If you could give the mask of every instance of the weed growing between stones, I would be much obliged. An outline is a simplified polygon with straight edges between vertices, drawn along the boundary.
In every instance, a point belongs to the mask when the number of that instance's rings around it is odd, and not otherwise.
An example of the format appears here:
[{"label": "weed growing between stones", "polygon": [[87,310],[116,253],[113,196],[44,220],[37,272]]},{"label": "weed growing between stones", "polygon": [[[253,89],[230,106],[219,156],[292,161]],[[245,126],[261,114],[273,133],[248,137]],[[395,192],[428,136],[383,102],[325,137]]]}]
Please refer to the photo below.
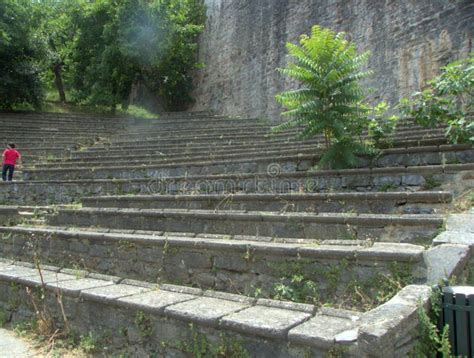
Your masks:
[{"label": "weed growing between stones", "polygon": [[434,179],[433,176],[426,176],[425,179],[425,184],[423,185],[423,189],[425,190],[429,190],[440,187],[442,184],[442,183]]},{"label": "weed growing between stones", "polygon": [[319,290],[317,285],[314,281],[310,280],[306,280],[303,275],[294,275],[289,279],[281,279],[281,282],[274,286],[274,294],[273,298],[279,300],[286,300],[298,302],[311,303],[317,304],[320,300]]},{"label": "weed growing between stones", "polygon": [[413,279],[408,265],[393,263],[389,266],[389,274],[378,273],[367,281],[363,282],[359,282],[355,280],[350,281],[346,287],[346,291],[343,296],[342,305],[347,307],[355,307],[360,310],[367,311],[372,309],[388,301],[393,297],[404,287],[412,283]]},{"label": "weed growing between stones", "polygon": [[90,331],[88,334],[80,336],[80,341],[78,345],[79,348],[86,353],[89,354],[96,352],[99,352],[101,347],[100,338]]},{"label": "weed growing between stones", "polygon": [[418,329],[419,335],[418,341],[410,357],[440,357],[447,358],[451,357],[451,348],[449,340],[449,326],[447,325],[440,331],[437,324],[441,310],[441,303],[442,291],[439,286],[432,291],[429,301],[430,309],[428,312],[423,305],[420,305],[418,313],[419,321],[419,325]]},{"label": "weed growing between stones", "polygon": [[380,192],[388,192],[388,191],[396,189],[398,187],[395,184],[391,183],[386,183],[379,187],[378,190]]},{"label": "weed growing between stones", "polygon": [[41,284],[34,294],[33,290],[29,287],[26,288],[26,292],[32,306],[33,306],[37,322],[37,332],[38,334],[47,338],[49,350],[54,349],[55,341],[59,338],[63,338],[68,336],[70,332],[69,323],[65,311],[62,299],[62,292],[57,288],[54,295],[60,311],[62,320],[60,323],[56,322],[50,310],[49,310],[47,301],[48,295],[44,278],[39,259],[35,253],[35,266],[40,276]]},{"label": "weed growing between stones", "polygon": [[146,316],[144,312],[142,311],[138,311],[135,317],[135,323],[137,327],[139,330],[141,337],[145,339],[151,337],[154,331],[152,322],[150,318]]},{"label": "weed growing between stones", "polygon": [[474,189],[472,189],[468,191],[459,196],[456,200],[454,204],[455,211],[458,212],[464,212],[470,210],[473,206],[474,208]]},{"label": "weed growing between stones", "polygon": [[[366,280],[362,281],[355,278],[350,268],[351,264],[348,260],[343,260],[336,265],[308,269],[312,262],[304,260],[294,262],[274,263],[270,264],[272,268],[278,271],[281,276],[280,282],[274,285],[271,297],[275,299],[303,303],[367,311],[388,301],[404,287],[413,281],[409,265],[393,263],[388,268],[389,273],[379,273]],[[343,274],[350,277],[345,279],[348,283],[341,285]],[[321,278],[314,282],[314,277]]]},{"label": "weed growing between stones", "polygon": [[250,358],[250,355],[241,342],[233,338],[228,337],[221,333],[219,342],[215,343],[209,341],[206,335],[198,331],[193,324],[189,325],[191,332],[191,341],[180,341],[177,346],[182,352],[187,353],[196,358],[205,358],[209,357],[218,358]]},{"label": "weed growing between stones", "polygon": [[9,316],[7,312],[2,308],[0,308],[0,328],[5,326],[6,324],[9,320]]}]

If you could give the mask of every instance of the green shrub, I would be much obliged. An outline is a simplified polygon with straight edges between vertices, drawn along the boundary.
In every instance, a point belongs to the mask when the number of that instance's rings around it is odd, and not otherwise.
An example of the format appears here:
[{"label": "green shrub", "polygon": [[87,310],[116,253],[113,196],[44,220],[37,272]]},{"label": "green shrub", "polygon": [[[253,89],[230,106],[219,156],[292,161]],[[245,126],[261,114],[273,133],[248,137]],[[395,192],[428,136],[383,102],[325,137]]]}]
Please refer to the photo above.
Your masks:
[{"label": "green shrub", "polygon": [[287,109],[282,115],[291,118],[274,129],[279,131],[294,127],[303,126],[302,136],[307,138],[323,134],[325,141],[325,152],[322,157],[320,164],[336,169],[354,166],[357,162],[356,153],[365,153],[369,150],[361,139],[362,132],[367,126],[367,108],[362,102],[365,96],[365,92],[358,82],[369,76],[371,72],[362,70],[369,57],[369,52],[358,54],[355,45],[344,39],[345,33],[335,33],[329,29],[324,29],[318,26],[313,26],[310,36],[302,35],[299,46],[288,42],[287,48],[292,60],[286,68],[278,70],[283,74],[297,80],[302,84],[301,88],[284,92],[276,96],[276,100]]},{"label": "green shrub", "polygon": [[378,148],[384,147],[388,147],[392,145],[393,141],[390,136],[394,134],[400,117],[394,115],[390,116],[387,114],[390,108],[386,102],[382,102],[373,108],[369,108],[368,133],[369,138],[373,141],[373,145]]},{"label": "green shrub", "polygon": [[465,143],[469,142],[474,143],[473,101],[474,97],[474,55],[470,53],[469,57],[463,60],[453,62],[442,69],[442,74],[429,82],[429,88],[421,92],[416,92],[408,99],[401,100],[400,107],[402,112],[405,116],[413,118],[415,122],[426,127],[435,127],[442,124],[447,125],[446,135],[449,141],[453,143]]}]

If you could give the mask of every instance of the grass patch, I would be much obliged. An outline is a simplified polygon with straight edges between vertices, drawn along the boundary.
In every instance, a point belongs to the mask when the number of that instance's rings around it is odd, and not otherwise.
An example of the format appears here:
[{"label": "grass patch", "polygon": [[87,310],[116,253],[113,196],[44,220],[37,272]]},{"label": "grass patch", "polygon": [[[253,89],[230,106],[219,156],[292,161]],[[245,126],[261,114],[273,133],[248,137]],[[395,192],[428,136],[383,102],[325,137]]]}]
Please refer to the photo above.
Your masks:
[{"label": "grass patch", "polygon": [[[40,111],[42,112],[57,113],[76,113],[91,114],[95,115],[99,114],[111,116],[110,107],[94,106],[83,104],[67,103],[63,103],[53,100],[44,102]],[[116,115],[122,117],[132,117],[148,119],[154,119],[159,118],[159,115],[139,106],[134,105],[130,105],[127,110],[117,109]],[[14,111],[37,111],[30,105],[27,104],[23,105],[18,105],[14,107]]]}]

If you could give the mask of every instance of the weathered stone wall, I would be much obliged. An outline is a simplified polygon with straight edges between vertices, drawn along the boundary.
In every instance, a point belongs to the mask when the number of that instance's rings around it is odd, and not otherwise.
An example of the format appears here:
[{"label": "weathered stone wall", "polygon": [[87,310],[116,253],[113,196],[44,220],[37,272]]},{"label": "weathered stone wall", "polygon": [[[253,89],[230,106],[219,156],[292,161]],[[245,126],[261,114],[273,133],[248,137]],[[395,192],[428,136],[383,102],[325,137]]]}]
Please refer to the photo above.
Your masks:
[{"label": "weathered stone wall", "polygon": [[261,117],[269,117],[276,122],[281,109],[274,99],[275,94],[287,88],[289,84],[274,68],[284,66],[287,61],[285,43],[297,41],[300,34],[309,32],[312,25],[319,24],[337,31],[345,31],[361,50],[369,50],[373,53],[369,65],[375,74],[366,84],[376,89],[372,97],[377,100],[384,99],[393,102],[417,89],[424,86],[428,80],[438,73],[440,67],[472,50],[472,36],[474,32],[474,3],[470,0],[421,0],[415,1],[369,0],[206,0],[208,21],[200,42],[200,60],[206,64],[206,68],[197,72],[195,97],[197,101],[194,109],[211,109],[224,114]]}]

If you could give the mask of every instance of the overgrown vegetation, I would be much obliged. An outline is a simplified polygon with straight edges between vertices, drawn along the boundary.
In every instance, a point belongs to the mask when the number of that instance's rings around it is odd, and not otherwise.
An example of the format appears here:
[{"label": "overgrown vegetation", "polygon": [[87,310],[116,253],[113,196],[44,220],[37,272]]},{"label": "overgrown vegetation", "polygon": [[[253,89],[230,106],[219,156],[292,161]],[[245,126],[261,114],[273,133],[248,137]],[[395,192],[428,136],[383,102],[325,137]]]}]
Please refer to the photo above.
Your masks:
[{"label": "overgrown vegetation", "polygon": [[368,153],[368,147],[359,139],[367,119],[368,111],[362,102],[365,96],[365,92],[359,81],[369,76],[372,72],[362,70],[369,57],[369,52],[358,54],[355,45],[346,40],[344,32],[336,34],[329,29],[324,29],[318,26],[313,26],[310,36],[302,35],[300,41],[300,46],[290,43],[286,44],[288,51],[293,60],[287,67],[279,70],[282,74],[295,79],[302,83],[303,87],[295,90],[284,92],[276,96],[277,101],[287,109],[282,115],[291,119],[274,128],[278,131],[294,127],[303,126],[302,136],[308,138],[316,135],[323,134],[325,143],[325,150],[320,161],[320,165],[329,166],[336,169],[356,165],[358,161],[355,153]]},{"label": "overgrown vegetation", "polygon": [[43,95],[41,80],[41,68],[39,60],[44,56],[44,48],[38,38],[34,37],[33,18],[30,9],[32,4],[27,0],[1,0],[0,6],[0,108],[7,109],[11,109],[16,105],[26,103],[30,104],[36,108],[40,107]]},{"label": "overgrown vegetation", "polygon": [[413,118],[416,123],[426,127],[435,127],[441,125],[447,125],[446,135],[450,142],[455,143],[465,143],[469,142],[474,144],[474,122],[473,118],[474,104],[474,55],[471,53],[468,58],[454,62],[442,68],[441,74],[428,83],[428,88],[421,92],[415,92],[410,98],[401,100],[401,110],[408,117]]},{"label": "overgrown vegetation", "polygon": [[447,358],[451,357],[451,348],[449,340],[449,326],[446,324],[441,332],[437,326],[437,324],[441,310],[441,302],[442,292],[440,288],[435,288],[432,292],[429,301],[430,310],[428,311],[421,305],[418,312],[419,322],[419,335],[418,342],[414,349],[411,356],[416,357],[440,357]]},{"label": "overgrown vegetation", "polygon": [[[299,84],[299,88],[278,94],[275,99],[287,109],[281,115],[290,119],[274,128],[276,132],[295,127],[301,128],[301,137],[306,138],[323,135],[324,148],[321,154],[320,166],[335,169],[357,166],[359,155],[374,155],[382,148],[393,146],[393,135],[400,118],[407,119],[414,119],[416,123],[429,127],[447,125],[446,137],[453,143],[474,142],[474,125],[472,117],[473,110],[474,58],[472,54],[466,59],[452,63],[442,69],[441,75],[430,82],[427,90],[415,93],[410,99],[403,100],[397,107],[392,109],[384,102],[371,106],[366,101],[366,92],[359,82],[372,74],[363,69],[370,55],[366,52],[359,54],[354,44],[345,39],[345,34],[314,26],[309,37],[302,34],[299,45],[288,43],[287,48],[292,61],[284,68],[278,70],[284,75],[296,80]],[[396,109],[402,116],[392,114]]]},{"label": "overgrown vegetation", "polygon": [[188,354],[193,357],[198,358],[248,358],[251,356],[239,340],[228,337],[222,333],[220,336],[220,340],[217,342],[210,342],[206,335],[198,331],[193,324],[190,324],[191,338],[189,341],[182,341],[178,342],[178,348],[183,352]]},{"label": "overgrown vegetation", "polygon": [[[275,299],[319,305],[325,305],[348,309],[353,308],[363,311],[367,311],[388,301],[407,285],[413,283],[410,266],[395,263],[389,264],[387,272],[379,272],[370,277],[363,279],[356,276],[355,269],[351,269],[349,261],[343,260],[337,265],[314,267],[310,262],[303,260],[293,262],[287,262],[280,264],[271,264],[272,268],[278,271],[281,276],[280,282],[274,285],[271,297]],[[313,280],[316,275],[320,280]]]},{"label": "overgrown vegetation", "polygon": [[119,104],[125,110],[128,106],[132,88],[144,88],[154,96],[160,98],[160,103],[168,110],[182,109],[192,102],[190,94],[192,88],[191,71],[200,66],[196,61],[197,35],[202,31],[205,18],[205,8],[202,0],[126,0],[122,1],[108,0],[93,1],[81,0],[5,0],[0,3],[0,63],[3,69],[0,84],[0,108],[11,109],[19,105],[32,105],[36,108],[40,107],[45,93],[55,89],[61,102],[69,99],[76,103],[109,108],[114,111]]}]

